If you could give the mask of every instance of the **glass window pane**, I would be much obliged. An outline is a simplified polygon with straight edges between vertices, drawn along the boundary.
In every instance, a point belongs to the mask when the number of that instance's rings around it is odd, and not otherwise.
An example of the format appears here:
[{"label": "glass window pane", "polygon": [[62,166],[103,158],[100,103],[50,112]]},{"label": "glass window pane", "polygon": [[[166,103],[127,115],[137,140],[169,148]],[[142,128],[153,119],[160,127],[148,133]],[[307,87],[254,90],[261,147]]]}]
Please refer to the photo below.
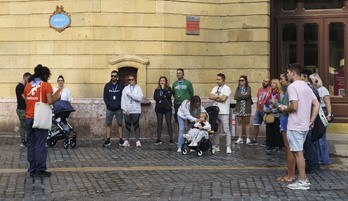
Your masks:
[{"label": "glass window pane", "polygon": [[329,26],[329,55],[330,63],[329,67],[330,79],[330,85],[329,90],[331,95],[338,96],[343,96],[345,93],[345,86],[344,73],[345,69],[344,64],[344,24],[342,23],[331,23]]},{"label": "glass window pane", "polygon": [[344,5],[344,0],[304,0],[304,8],[307,9],[335,9],[342,8]]},{"label": "glass window pane", "polygon": [[283,26],[282,35],[282,72],[283,72],[287,69],[288,65],[288,64],[297,62],[296,55],[297,44],[296,43],[297,39],[296,30],[297,28],[295,24],[286,24]]},{"label": "glass window pane", "polygon": [[282,0],[282,9],[285,10],[295,10],[297,8],[297,4],[298,0]]},{"label": "glass window pane", "polygon": [[318,25],[316,24],[305,24],[304,27],[304,67],[308,69],[312,70],[313,73],[318,73]]}]

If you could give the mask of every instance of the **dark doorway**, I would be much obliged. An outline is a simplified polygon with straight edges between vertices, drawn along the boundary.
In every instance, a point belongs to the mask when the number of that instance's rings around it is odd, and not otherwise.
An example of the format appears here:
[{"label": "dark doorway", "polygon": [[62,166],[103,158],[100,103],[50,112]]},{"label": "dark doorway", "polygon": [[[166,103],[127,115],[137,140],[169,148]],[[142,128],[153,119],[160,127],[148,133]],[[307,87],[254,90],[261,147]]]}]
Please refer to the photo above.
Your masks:
[{"label": "dark doorway", "polygon": [[134,75],[137,80],[137,73],[138,69],[137,68],[129,67],[123,67],[119,69],[119,78],[120,82],[126,86],[129,84],[128,77],[130,75]]}]

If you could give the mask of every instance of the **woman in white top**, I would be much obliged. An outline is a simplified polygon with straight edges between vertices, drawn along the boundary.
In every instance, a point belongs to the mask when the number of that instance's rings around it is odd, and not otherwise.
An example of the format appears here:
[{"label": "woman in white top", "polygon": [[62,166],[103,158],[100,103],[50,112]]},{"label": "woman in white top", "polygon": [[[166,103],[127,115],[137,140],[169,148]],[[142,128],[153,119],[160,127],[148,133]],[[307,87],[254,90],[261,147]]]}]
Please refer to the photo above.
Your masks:
[{"label": "woman in white top", "polygon": [[185,125],[187,119],[188,129],[191,129],[199,117],[201,112],[206,112],[206,111],[201,104],[201,100],[200,97],[195,95],[190,99],[188,99],[184,100],[178,110],[178,119],[179,127],[178,144],[178,148],[177,152],[181,152],[182,151],[182,147],[184,143],[184,139],[183,134],[184,134],[186,130]]},{"label": "woman in white top", "polygon": [[59,75],[57,79],[58,87],[53,89],[54,93],[59,89],[63,88],[60,93],[61,99],[62,100],[71,102],[73,100],[70,90],[68,88],[64,87],[64,83],[65,81],[63,76],[61,75]]},{"label": "woman in white top", "polygon": [[[308,77],[312,80],[313,84],[317,89],[319,93],[320,101],[320,105],[324,112],[328,121],[331,121],[331,111],[332,113],[331,107],[330,94],[328,90],[324,87],[321,79],[317,73],[313,73]],[[326,130],[325,133],[322,138],[321,137],[318,141],[314,142],[314,160],[317,164],[321,164],[325,165],[330,163],[329,156],[328,148],[328,144],[326,138]]]},{"label": "woman in white top", "polygon": [[141,112],[141,101],[143,98],[143,94],[141,88],[136,83],[136,79],[134,75],[128,75],[129,85],[124,88],[122,92],[121,103],[121,108],[123,111],[125,122],[125,131],[126,141],[121,145],[124,146],[130,146],[129,138],[130,136],[131,129],[131,125],[133,122],[134,135],[135,133],[136,141],[136,146],[141,148],[141,144],[139,139],[140,135],[139,120]]}]

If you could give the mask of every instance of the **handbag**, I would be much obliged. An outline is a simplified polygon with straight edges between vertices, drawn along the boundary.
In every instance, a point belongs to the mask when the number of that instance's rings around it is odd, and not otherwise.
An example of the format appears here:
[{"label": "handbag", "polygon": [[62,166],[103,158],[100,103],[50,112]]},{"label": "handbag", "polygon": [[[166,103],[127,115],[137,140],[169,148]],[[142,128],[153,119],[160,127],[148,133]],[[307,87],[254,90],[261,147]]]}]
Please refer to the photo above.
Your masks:
[{"label": "handbag", "polygon": [[40,102],[36,102],[35,104],[34,115],[34,120],[32,128],[36,128],[50,131],[52,126],[52,109],[50,105],[42,102],[42,81],[40,88]]},{"label": "handbag", "polygon": [[274,113],[265,113],[264,118],[264,120],[265,122],[270,124],[274,122],[275,118],[275,117]]}]

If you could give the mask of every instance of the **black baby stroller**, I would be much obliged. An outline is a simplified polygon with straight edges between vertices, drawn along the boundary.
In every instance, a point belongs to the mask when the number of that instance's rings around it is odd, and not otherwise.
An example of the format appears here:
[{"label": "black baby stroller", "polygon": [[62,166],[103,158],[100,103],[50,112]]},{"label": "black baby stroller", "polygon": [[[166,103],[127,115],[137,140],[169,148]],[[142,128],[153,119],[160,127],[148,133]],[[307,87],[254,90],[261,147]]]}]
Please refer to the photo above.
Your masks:
[{"label": "black baby stroller", "polygon": [[[210,151],[213,155],[215,154],[215,150],[212,146],[210,139],[203,138],[199,141],[197,146],[189,146],[189,145],[191,142],[186,139],[185,138],[185,142],[182,148],[182,154],[185,155],[187,154],[189,150],[194,150],[196,151],[198,156],[202,156],[203,154],[203,152],[210,150]],[[214,134],[214,133],[218,131],[218,123],[216,122],[218,117],[219,112],[219,108],[216,106],[210,106],[206,108],[206,110],[209,116],[209,122],[211,125],[211,131],[209,132],[209,136]]]},{"label": "black baby stroller", "polygon": [[[70,145],[72,148],[76,147],[76,139],[77,135],[75,131],[71,125],[67,122],[70,113],[75,111],[71,104],[67,101],[66,101],[61,100],[56,102],[53,106],[53,116],[52,121],[53,125],[52,130],[48,132],[47,143],[47,145],[52,146],[56,145],[56,144],[58,140],[63,140],[64,138],[63,145],[66,150]],[[71,131],[74,135],[70,138]]]}]

